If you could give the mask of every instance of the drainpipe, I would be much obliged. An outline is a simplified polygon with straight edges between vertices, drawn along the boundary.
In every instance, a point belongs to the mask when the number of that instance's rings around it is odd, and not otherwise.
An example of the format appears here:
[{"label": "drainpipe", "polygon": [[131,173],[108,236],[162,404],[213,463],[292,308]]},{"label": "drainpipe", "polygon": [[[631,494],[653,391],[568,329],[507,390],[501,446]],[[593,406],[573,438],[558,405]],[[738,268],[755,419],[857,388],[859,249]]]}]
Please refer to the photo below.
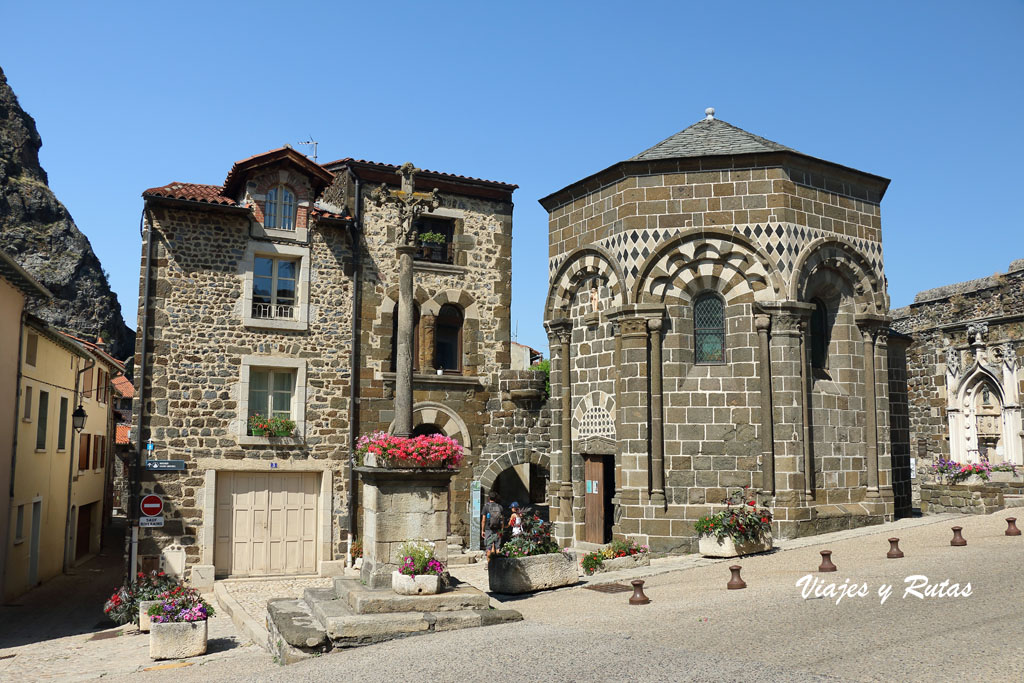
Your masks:
[{"label": "drainpipe", "polygon": [[138,427],[136,441],[136,451],[132,468],[131,487],[127,517],[131,528],[130,562],[127,573],[129,579],[134,585],[136,577],[138,562],[138,505],[143,445],[145,441],[143,437],[143,416],[145,412],[148,330],[148,317],[150,278],[152,251],[152,215],[149,211],[149,221],[146,220],[147,210],[144,206],[140,221],[140,231],[145,247],[145,259],[142,288],[143,292],[143,300],[139,318],[139,326],[142,337],[138,380],[138,414],[133,416]]},{"label": "drainpipe", "polygon": [[[68,480],[65,531],[65,547],[63,565],[63,572],[67,573],[71,567],[71,557],[73,553],[72,542],[71,512],[72,504],[72,489],[75,466],[75,450],[73,446],[69,451],[70,455]],[[89,356],[87,365],[76,373],[75,380],[75,403],[81,405],[81,398],[79,398],[79,388],[81,384],[81,376],[87,371],[91,371],[96,364],[96,360]],[[79,431],[73,439],[73,442],[80,442],[80,433]],[[80,443],[77,444],[80,451]],[[79,507],[79,514],[82,512]]]},{"label": "drainpipe", "polygon": [[[19,332],[17,359],[17,367],[15,391],[14,414],[11,449],[10,481],[9,496],[13,498],[15,491],[15,476],[17,452],[16,448],[20,422],[20,405],[23,394],[21,385],[22,373],[22,357],[24,332],[25,328],[26,314],[23,307]],[[1,573],[4,568],[0,568]]]},{"label": "drainpipe", "polygon": [[361,366],[359,360],[359,313],[361,304],[360,285],[360,244],[359,240],[361,213],[361,184],[358,177],[348,169],[355,179],[353,219],[350,225],[350,233],[353,253],[352,332],[350,358],[349,456],[346,467],[347,482],[348,542],[348,549],[345,560],[345,566],[349,567],[352,563],[351,547],[355,537],[354,529],[356,518],[356,482],[354,476],[354,453],[356,444],[359,401],[359,374]]}]

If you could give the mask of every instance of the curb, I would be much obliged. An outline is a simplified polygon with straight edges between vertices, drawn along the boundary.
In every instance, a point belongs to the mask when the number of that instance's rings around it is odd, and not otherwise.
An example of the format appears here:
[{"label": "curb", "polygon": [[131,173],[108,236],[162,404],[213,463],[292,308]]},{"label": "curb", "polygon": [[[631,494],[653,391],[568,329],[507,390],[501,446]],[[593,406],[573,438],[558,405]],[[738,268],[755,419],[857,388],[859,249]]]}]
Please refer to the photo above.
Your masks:
[{"label": "curb", "polygon": [[258,622],[244,610],[235,598],[231,595],[222,582],[216,581],[214,587],[214,592],[217,602],[224,611],[231,616],[232,621],[238,629],[254,643],[269,652],[269,633],[266,627]]}]

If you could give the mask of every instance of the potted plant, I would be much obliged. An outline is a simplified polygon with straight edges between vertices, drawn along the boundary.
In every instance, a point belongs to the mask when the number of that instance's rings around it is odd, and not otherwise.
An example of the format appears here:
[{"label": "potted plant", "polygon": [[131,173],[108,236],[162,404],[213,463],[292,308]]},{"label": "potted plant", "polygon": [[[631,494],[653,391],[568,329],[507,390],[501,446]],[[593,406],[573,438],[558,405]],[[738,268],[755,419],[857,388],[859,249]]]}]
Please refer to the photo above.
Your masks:
[{"label": "potted plant", "polygon": [[133,623],[137,624],[142,632],[148,632],[150,628],[148,608],[157,601],[160,595],[180,585],[178,581],[161,571],[152,571],[148,574],[138,572],[134,583],[127,583],[117,590],[104,604],[104,613],[118,624]]},{"label": "potted plant", "polygon": [[271,433],[271,426],[270,419],[258,413],[256,413],[248,418],[248,428],[251,435],[256,436],[264,436]]},{"label": "potted plant", "polygon": [[649,550],[647,546],[638,544],[632,538],[624,540],[615,540],[603,548],[586,554],[583,558],[581,564],[585,574],[590,575],[597,573],[650,565]]},{"label": "potted plant", "polygon": [[400,437],[377,431],[369,435],[364,435],[357,440],[355,456],[359,466],[390,468],[419,468],[456,469],[462,462],[464,455],[462,447],[457,440],[440,434],[424,435],[413,437]]},{"label": "potted plant", "polygon": [[703,555],[713,557],[731,557],[765,551],[772,548],[771,524],[773,515],[768,509],[758,505],[755,498],[748,496],[749,486],[736,491],[723,501],[726,507],[718,512],[700,517],[694,526],[699,538],[699,552]]},{"label": "potted plant", "polygon": [[445,564],[434,557],[434,544],[427,542],[416,542],[408,541],[401,547],[400,552],[403,558],[402,563],[397,571],[392,572],[392,588],[395,593],[402,595],[425,595],[438,593],[441,588],[441,579],[446,570]]},{"label": "potted plant", "polygon": [[149,612],[151,621],[150,644],[150,657],[155,660],[166,659],[177,659],[197,656],[206,653],[208,636],[207,621],[214,613],[213,607],[202,598],[196,589],[179,586],[163,594],[160,602],[150,607]]},{"label": "potted plant", "polygon": [[273,417],[268,421],[270,433],[274,436],[283,437],[288,437],[292,435],[296,427],[296,423],[288,418],[277,417]]},{"label": "potted plant", "polygon": [[357,569],[361,568],[363,555],[363,545],[361,539],[357,538],[353,540],[350,549],[350,555],[353,568]]},{"label": "potted plant", "polygon": [[418,234],[418,240],[422,250],[422,257],[429,258],[432,256],[435,249],[444,245],[446,241],[445,235],[438,232],[429,231]]},{"label": "potted plant", "polygon": [[516,594],[575,584],[578,580],[578,575],[575,555],[561,549],[551,535],[551,524],[540,519],[530,508],[522,514],[523,526],[522,533],[507,540],[488,562],[489,587],[492,592],[507,594]]}]

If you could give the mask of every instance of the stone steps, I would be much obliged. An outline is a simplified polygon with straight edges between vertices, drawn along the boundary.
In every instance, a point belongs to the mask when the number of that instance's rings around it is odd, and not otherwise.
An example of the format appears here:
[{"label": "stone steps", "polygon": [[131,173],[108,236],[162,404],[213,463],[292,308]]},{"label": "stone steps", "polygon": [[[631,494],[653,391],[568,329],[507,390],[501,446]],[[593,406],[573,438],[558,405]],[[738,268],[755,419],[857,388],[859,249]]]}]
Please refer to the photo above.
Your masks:
[{"label": "stone steps", "polygon": [[1020,496],[1016,495],[1004,495],[1004,508],[1017,508],[1024,507],[1024,495]]},{"label": "stone steps", "polygon": [[453,554],[450,552],[447,562],[449,566],[454,565],[458,566],[465,565],[474,564],[482,560],[484,556],[484,551],[466,551],[460,554]]},{"label": "stone steps", "polygon": [[353,578],[335,578],[332,588],[306,588],[302,598],[273,600],[268,603],[268,624],[271,650],[282,663],[290,663],[338,648],[356,647],[424,633],[482,626],[521,620],[522,616],[515,610],[491,609],[488,595],[468,584],[457,582],[442,594],[407,596],[394,594],[390,589],[370,589]]}]

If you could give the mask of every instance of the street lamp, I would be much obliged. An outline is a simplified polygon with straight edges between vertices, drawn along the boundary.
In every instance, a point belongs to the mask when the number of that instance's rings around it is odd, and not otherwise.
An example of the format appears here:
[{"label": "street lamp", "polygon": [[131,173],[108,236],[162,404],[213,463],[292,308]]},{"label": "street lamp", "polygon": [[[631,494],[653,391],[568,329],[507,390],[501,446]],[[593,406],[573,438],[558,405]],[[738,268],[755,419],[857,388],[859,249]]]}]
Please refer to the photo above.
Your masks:
[{"label": "street lamp", "polygon": [[81,432],[85,425],[87,415],[80,403],[79,406],[72,412],[72,422],[74,430],[79,433]]}]

